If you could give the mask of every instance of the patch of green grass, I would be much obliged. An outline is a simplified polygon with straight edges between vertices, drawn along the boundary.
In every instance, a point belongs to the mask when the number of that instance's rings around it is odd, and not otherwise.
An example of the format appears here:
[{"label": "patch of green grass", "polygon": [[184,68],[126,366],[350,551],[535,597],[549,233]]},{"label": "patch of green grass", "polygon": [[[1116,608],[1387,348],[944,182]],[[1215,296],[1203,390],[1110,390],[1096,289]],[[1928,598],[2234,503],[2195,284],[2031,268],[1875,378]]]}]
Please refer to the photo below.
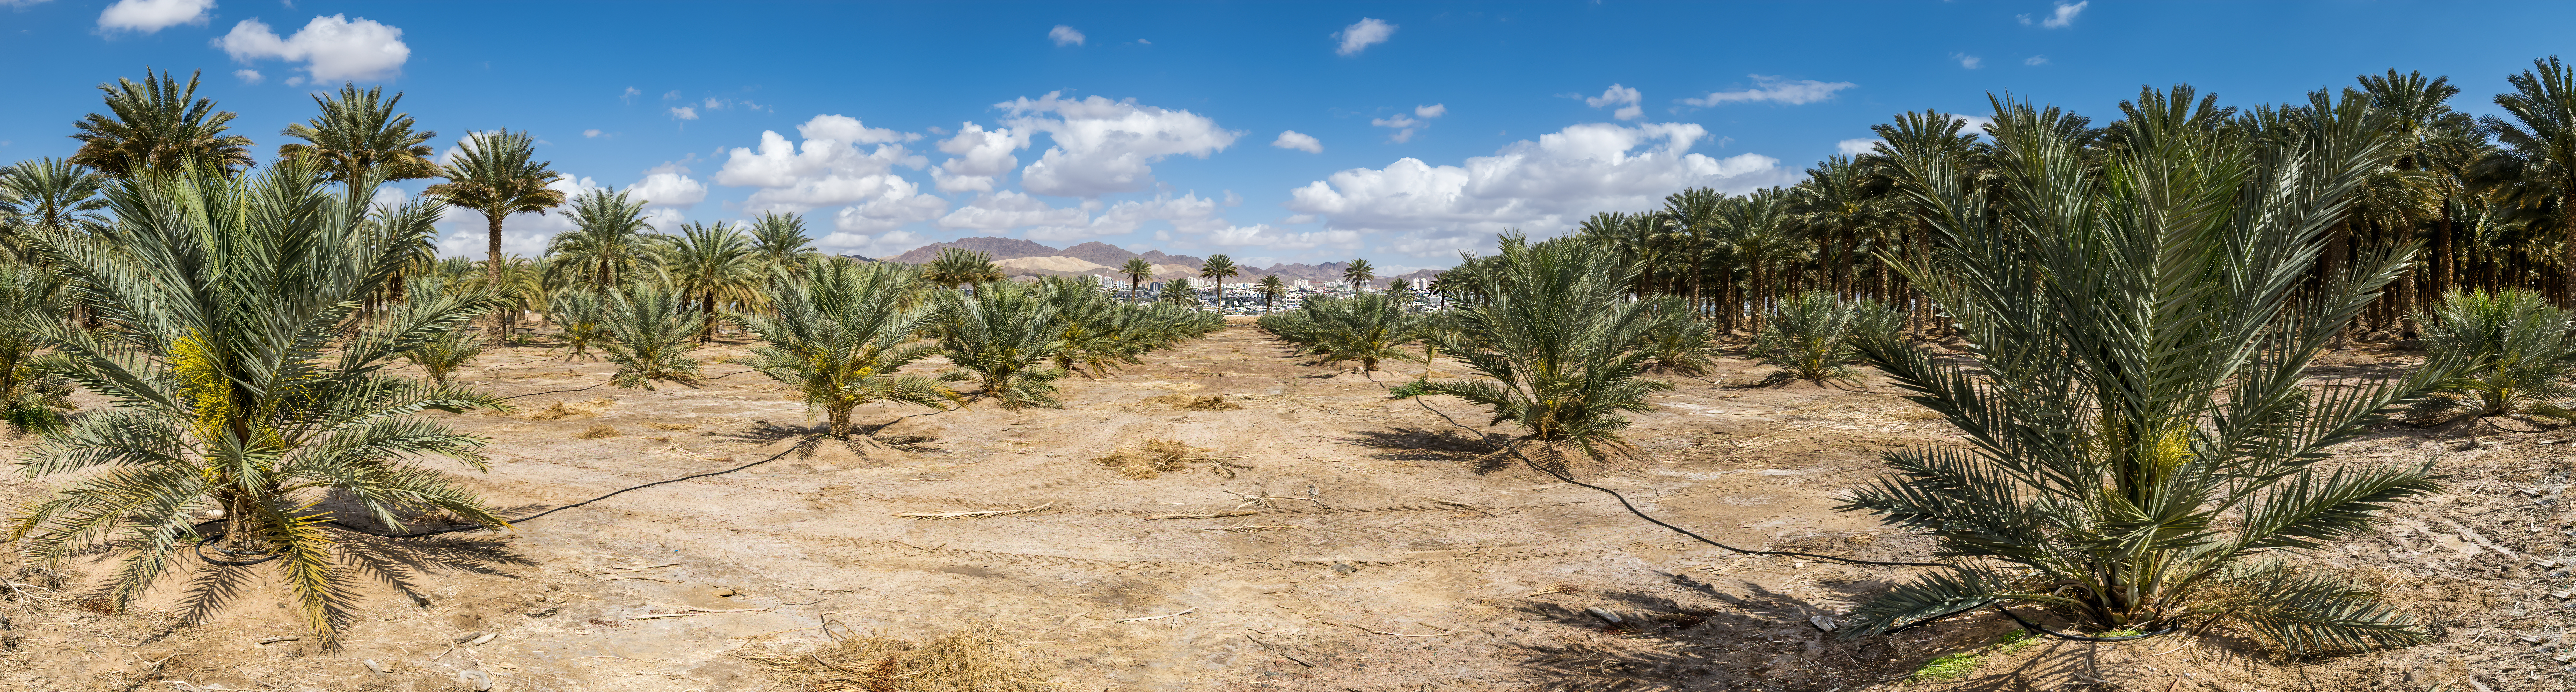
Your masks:
[{"label": "patch of green grass", "polygon": [[1990,645],[1973,650],[1941,656],[1927,661],[1905,680],[1905,684],[1948,681],[1964,677],[1975,670],[1989,656],[2011,654],[2038,642],[2028,631],[2016,629],[2004,635]]},{"label": "patch of green grass", "polygon": [[2130,629],[2122,629],[2111,631],[2103,632],[2093,636],[2106,638],[2110,637],[2133,636],[2143,634],[2142,630]]}]

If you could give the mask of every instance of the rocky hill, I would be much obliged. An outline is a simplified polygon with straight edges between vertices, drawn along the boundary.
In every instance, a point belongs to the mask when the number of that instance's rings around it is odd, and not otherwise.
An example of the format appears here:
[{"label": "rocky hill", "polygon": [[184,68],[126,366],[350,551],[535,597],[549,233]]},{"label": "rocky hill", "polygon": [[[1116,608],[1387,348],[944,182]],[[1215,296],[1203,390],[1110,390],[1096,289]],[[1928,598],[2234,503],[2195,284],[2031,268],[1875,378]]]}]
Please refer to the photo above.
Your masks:
[{"label": "rocky hill", "polygon": [[[956,248],[991,253],[996,264],[1012,275],[1078,276],[1115,275],[1128,259],[1141,257],[1156,266],[1155,280],[1195,275],[1204,262],[1202,257],[1168,254],[1155,250],[1139,253],[1101,242],[1086,242],[1061,249],[1022,239],[999,237],[973,237],[923,246],[885,260],[913,264],[928,263],[943,249]],[[1270,275],[1320,282],[1338,281],[1348,262],[1329,262],[1320,264],[1284,263],[1268,267],[1242,266],[1238,279],[1247,281]],[[1394,278],[1406,278],[1421,283],[1438,270],[1424,270],[1397,276],[1379,277],[1371,285],[1384,286]]]}]

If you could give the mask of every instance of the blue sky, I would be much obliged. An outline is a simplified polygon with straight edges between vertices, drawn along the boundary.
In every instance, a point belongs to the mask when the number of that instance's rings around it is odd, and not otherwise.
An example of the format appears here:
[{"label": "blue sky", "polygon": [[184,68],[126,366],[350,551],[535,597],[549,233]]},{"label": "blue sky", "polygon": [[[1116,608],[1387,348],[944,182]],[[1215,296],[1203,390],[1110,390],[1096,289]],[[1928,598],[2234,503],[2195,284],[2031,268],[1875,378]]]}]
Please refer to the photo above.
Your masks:
[{"label": "blue sky", "polygon": [[[654,200],[658,221],[723,221],[771,210],[802,212],[827,250],[881,256],[958,236],[1003,235],[1062,245],[1090,240],[1184,254],[1229,253],[1252,264],[1368,258],[1389,269],[1445,266],[1508,227],[1553,235],[1596,211],[1645,209],[1680,187],[1711,186],[1732,193],[1784,183],[1902,109],[1984,114],[1986,93],[2005,92],[2105,119],[2143,84],[2190,83],[2235,105],[2282,101],[2391,67],[2449,76],[2465,91],[2454,106],[2483,114],[2506,76],[2566,44],[2550,39],[2576,17],[2566,4],[2460,6],[2409,2],[2202,3],[2119,0],[1830,4],[1565,2],[1559,3],[369,3],[314,0],[0,0],[1,161],[69,154],[71,122],[98,108],[97,85],[154,68],[205,72],[205,87],[266,156],[284,125],[312,115],[311,91],[349,81],[396,90],[443,151],[468,132],[504,128],[534,132],[567,188],[620,188]],[[529,214],[510,220],[506,247],[532,255],[565,221]],[[458,253],[484,246],[480,219],[452,212],[445,246]]]}]

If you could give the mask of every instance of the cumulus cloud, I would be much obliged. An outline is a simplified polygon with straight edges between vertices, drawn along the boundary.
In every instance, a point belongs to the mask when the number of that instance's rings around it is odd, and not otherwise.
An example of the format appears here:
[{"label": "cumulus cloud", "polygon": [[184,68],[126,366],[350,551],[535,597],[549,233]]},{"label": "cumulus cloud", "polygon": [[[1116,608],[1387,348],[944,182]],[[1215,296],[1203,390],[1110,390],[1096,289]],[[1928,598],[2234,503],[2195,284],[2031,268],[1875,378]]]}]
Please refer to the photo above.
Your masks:
[{"label": "cumulus cloud", "polygon": [[1409,141],[1417,132],[1427,128],[1427,120],[1444,116],[1446,111],[1445,104],[1434,104],[1415,108],[1412,115],[1399,114],[1388,118],[1373,118],[1370,125],[1397,130],[1389,138],[1391,142],[1401,143]]},{"label": "cumulus cloud", "polygon": [[161,29],[182,24],[203,24],[208,20],[207,12],[216,4],[211,0],[120,0],[101,13],[97,21],[101,31],[134,31],[144,33],[154,33]]},{"label": "cumulus cloud", "polygon": [[1641,94],[1640,90],[1613,83],[1601,96],[1585,98],[1587,105],[1596,108],[1615,105],[1622,106],[1613,113],[1614,118],[1621,120],[1634,120],[1642,117]]},{"label": "cumulus cloud", "polygon": [[1982,65],[1982,58],[1975,56],[1962,53],[1953,53],[1949,56],[1955,60],[1965,69],[1979,69]]},{"label": "cumulus cloud", "polygon": [[1826,82],[1815,80],[1785,80],[1777,76],[1749,75],[1756,83],[1756,87],[1742,90],[1712,92],[1701,98],[1682,99],[1684,103],[1695,106],[1708,107],[1729,103],[1773,102],[1789,105],[1801,105],[1831,99],[1836,92],[1857,86],[1850,82]]},{"label": "cumulus cloud", "polygon": [[264,76],[256,70],[248,69],[241,69],[236,71],[232,74],[245,83],[255,85],[264,81]]},{"label": "cumulus cloud", "polygon": [[1434,165],[1408,157],[1380,169],[1358,168],[1341,171],[1293,191],[1287,206],[1291,211],[1323,218],[1329,230],[1393,238],[1387,249],[1423,257],[1484,248],[1495,234],[1516,227],[1541,236],[1565,231],[1593,212],[1650,208],[1674,190],[1705,186],[1732,193],[1789,182],[1794,176],[1771,157],[1751,153],[1720,159],[1688,151],[1708,134],[1700,125],[1680,123],[1585,124],[1505,146],[1494,155],[1468,158],[1462,165]]},{"label": "cumulus cloud", "polygon": [[643,179],[624,188],[632,197],[641,200],[648,206],[686,208],[706,200],[708,189],[705,184],[688,176],[689,169],[675,164],[665,164],[649,171]]},{"label": "cumulus cloud", "polygon": [[[2055,4],[2052,14],[2038,22],[2042,27],[2050,29],[2064,28],[2071,25],[2076,18],[2089,4],[2089,0],[2085,0],[2071,5],[2061,2]],[[2020,23],[2024,25],[2033,24],[2032,14],[2016,15]]]},{"label": "cumulus cloud", "polygon": [[1083,33],[1067,25],[1056,25],[1048,32],[1048,36],[1058,47],[1077,45],[1084,45],[1086,38]]},{"label": "cumulus cloud", "polygon": [[1079,100],[1059,98],[1060,92],[1050,92],[1038,100],[1023,98],[995,105],[1014,114],[1006,122],[1023,144],[1031,132],[1046,132],[1054,144],[1021,172],[1021,186],[1029,192],[1053,196],[1094,197],[1109,193],[1141,191],[1153,183],[1150,164],[1172,155],[1187,155],[1204,158],[1231,145],[1243,133],[1221,129],[1212,119],[1184,110],[1170,110],[1137,104],[1133,98],[1115,102],[1097,95]]},{"label": "cumulus cloud", "polygon": [[641,90],[631,86],[624,89],[620,96],[621,103],[622,102],[631,104],[633,98],[642,94]]},{"label": "cumulus cloud", "polygon": [[[541,255],[547,242],[556,234],[574,229],[575,223],[559,210],[555,213],[537,212],[514,214],[504,220],[502,249],[505,254],[518,254],[532,257]],[[486,221],[478,214],[468,211],[450,211],[440,224],[451,230],[437,242],[440,256],[483,258],[488,254]],[[606,189],[591,178],[567,175],[547,184],[548,188],[564,193],[567,199],[577,198],[592,191]],[[460,147],[451,147],[441,159],[460,154]]]},{"label": "cumulus cloud", "polygon": [[827,253],[840,254],[853,254],[866,257],[887,258],[930,243],[931,239],[912,232],[898,230],[874,235],[844,232],[831,233],[816,241],[817,247]]},{"label": "cumulus cloud", "polygon": [[992,191],[996,177],[1018,166],[1018,161],[1012,152],[1028,145],[1025,133],[1016,133],[1008,127],[987,131],[973,121],[962,124],[955,135],[938,143],[936,148],[953,156],[931,172],[938,188],[941,192]]},{"label": "cumulus cloud", "polygon": [[938,226],[952,229],[1005,230],[1031,226],[1067,226],[1088,225],[1089,214],[1078,207],[1055,208],[1032,196],[1014,191],[1005,190],[1000,192],[978,195],[975,199],[938,219]]},{"label": "cumulus cloud", "polygon": [[595,138],[602,135],[604,131],[597,129],[585,129],[582,133],[585,138]]},{"label": "cumulus cloud", "polygon": [[1881,140],[1873,138],[1844,139],[1837,143],[1837,149],[1840,154],[1847,156],[1857,156],[1873,152],[1876,146]]},{"label": "cumulus cloud", "polygon": [[2034,55],[2024,60],[2024,64],[2030,66],[2039,66],[2049,64],[2050,59],[2043,55]]},{"label": "cumulus cloud", "polygon": [[1270,145],[1278,148],[1304,151],[1310,153],[1321,153],[1322,146],[1316,137],[1291,130],[1282,132]]},{"label": "cumulus cloud", "polygon": [[668,108],[669,113],[674,119],[683,120],[694,120],[699,118],[696,108],[687,106]]},{"label": "cumulus cloud", "polygon": [[865,126],[860,120],[840,115],[819,115],[797,127],[802,143],[793,143],[775,131],[763,131],[758,148],[732,148],[714,181],[727,186],[759,188],[744,201],[746,210],[803,212],[822,207],[856,203],[887,204],[860,216],[864,218],[912,218],[899,210],[935,203],[944,209],[945,201],[921,201],[917,186],[893,173],[895,166],[917,169],[927,166],[927,158],[911,152],[900,143],[919,139],[919,135]]},{"label": "cumulus cloud", "polygon": [[1372,45],[1387,42],[1398,26],[1373,18],[1364,18],[1335,34],[1341,41],[1336,51],[1338,55],[1347,56],[1356,55]]},{"label": "cumulus cloud", "polygon": [[386,79],[397,75],[411,52],[401,38],[403,30],[364,18],[353,20],[339,14],[316,17],[294,34],[281,38],[267,25],[254,18],[240,22],[229,33],[213,42],[236,60],[246,63],[265,58],[304,63],[304,69],[313,82]]}]

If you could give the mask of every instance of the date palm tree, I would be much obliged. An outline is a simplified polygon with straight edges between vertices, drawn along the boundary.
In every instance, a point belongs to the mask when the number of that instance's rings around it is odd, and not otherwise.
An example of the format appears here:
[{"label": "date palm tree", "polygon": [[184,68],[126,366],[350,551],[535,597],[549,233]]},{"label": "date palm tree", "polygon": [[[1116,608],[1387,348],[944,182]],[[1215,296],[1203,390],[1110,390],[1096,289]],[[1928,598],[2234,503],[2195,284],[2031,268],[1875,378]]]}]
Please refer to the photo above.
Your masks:
[{"label": "date palm tree", "polygon": [[1161,302],[1182,306],[1195,310],[1201,306],[1201,299],[1197,290],[1186,279],[1176,278],[1163,283],[1158,298]]},{"label": "date palm tree", "polygon": [[564,357],[565,361],[580,358],[597,360],[598,356],[588,354],[588,349],[609,339],[605,322],[608,301],[596,293],[587,291],[567,291],[554,296],[548,303],[550,317],[561,330],[560,335],[569,350]]},{"label": "date palm tree", "polygon": [[1947,249],[1931,263],[1898,265],[1960,324],[1969,342],[1968,363],[1947,363],[1890,335],[1866,336],[1859,345],[1870,362],[1963,432],[1970,445],[1885,452],[1892,474],[1859,489],[1843,507],[1933,535],[1948,569],[1905,582],[1856,608],[1840,636],[1877,634],[1974,609],[2020,604],[2057,606],[2078,620],[2075,629],[2162,634],[2227,621],[2298,655],[2421,643],[2431,639],[2410,617],[2320,567],[2295,566],[2264,555],[2330,545],[2368,529],[2373,514],[2393,502],[2438,490],[2431,463],[2377,466],[2325,453],[2447,379],[2452,365],[2438,361],[2399,381],[2309,386],[2305,371],[2343,323],[2406,267],[2412,247],[2362,252],[2348,271],[2307,282],[2347,195],[2386,160],[2388,137],[2363,98],[2316,93],[2309,103],[2233,121],[2244,129],[2212,127],[2181,86],[2122,103],[2113,146],[2089,152],[2054,112],[1997,100],[1984,184],[1938,149],[1893,155],[1900,191],[1920,209]]},{"label": "date palm tree", "polygon": [[86,235],[98,235],[110,228],[107,217],[99,212],[108,204],[100,194],[107,179],[60,159],[46,158],[19,162],[0,170],[0,247],[23,260],[35,260],[26,235],[42,228],[59,228]]},{"label": "date palm tree", "polygon": [[1342,278],[1351,285],[1354,293],[1364,292],[1365,285],[1376,277],[1374,266],[1365,259],[1355,259],[1345,267],[1341,273]]},{"label": "date palm tree", "polygon": [[385,99],[381,87],[360,91],[352,84],[345,84],[336,95],[312,95],[321,112],[307,122],[288,125],[281,134],[303,142],[280,145],[279,156],[313,155],[325,160],[334,180],[357,180],[368,168],[381,168],[382,179],[390,181],[435,177],[440,171],[432,159],[433,149],[427,144],[437,133],[417,130],[411,115],[394,112],[403,95],[399,93]]},{"label": "date palm tree", "polygon": [[1061,407],[1053,395],[1059,390],[1054,381],[1068,373],[1054,366],[1057,355],[1067,347],[1055,305],[1034,286],[999,281],[969,295],[954,291],[939,292],[943,309],[940,346],[958,374],[965,375],[981,385],[980,397],[996,399],[1006,408],[1015,409],[1028,406]]},{"label": "date palm tree", "polygon": [[[472,133],[462,142],[462,153],[439,171],[449,181],[427,187],[425,192],[450,206],[473,210],[486,220],[489,281],[493,286],[502,284],[504,219],[516,213],[542,212],[565,203],[565,193],[547,186],[561,177],[547,162],[533,161],[533,138],[526,132],[501,131]],[[508,314],[496,314],[489,340],[498,345],[505,337],[510,325]]]},{"label": "date palm tree", "polygon": [[30,321],[61,320],[70,310],[68,283],[60,276],[30,264],[0,263],[0,418],[20,432],[49,433],[59,429],[67,420],[62,411],[72,410],[68,382],[32,367],[45,345],[32,334],[4,327],[9,324]]},{"label": "date palm tree", "polygon": [[1131,288],[1129,300],[1133,301],[1138,299],[1141,295],[1141,285],[1155,274],[1155,267],[1151,262],[1141,257],[1130,257],[1120,268],[1118,272],[1131,280]]},{"label": "date palm tree", "polygon": [[921,279],[929,284],[952,288],[962,285],[974,285],[979,291],[986,282],[1002,280],[1006,278],[993,262],[991,253],[951,247],[943,249],[935,255],[932,261],[924,265],[920,274]]},{"label": "date palm tree", "polygon": [[880,400],[938,409],[959,396],[945,384],[965,378],[953,373],[936,376],[900,373],[899,369],[940,351],[939,344],[913,336],[940,316],[936,307],[905,307],[908,273],[887,263],[826,262],[815,265],[803,280],[786,277],[772,278],[769,314],[733,313],[728,317],[768,342],[738,361],[791,388],[828,421],[830,437],[847,440],[852,432],[851,413],[856,407]]},{"label": "date palm tree", "polygon": [[1288,288],[1284,281],[1274,274],[1265,277],[1255,284],[1255,289],[1263,298],[1265,315],[1272,310],[1275,301],[1284,297],[1287,293]]},{"label": "date palm tree", "polygon": [[1771,321],[1759,333],[1749,351],[1761,364],[1778,367],[1759,382],[1764,387],[1800,380],[1812,381],[1821,387],[1830,380],[1861,384],[1861,374],[1851,364],[1862,359],[1855,343],[1868,334],[1892,338],[1901,327],[1901,317],[1872,300],[1838,300],[1830,291],[1812,290],[1782,300]]},{"label": "date palm tree", "polygon": [[2576,392],[2565,380],[2576,367],[2576,310],[2552,306],[2540,294],[2512,287],[2491,294],[2483,291],[2457,292],[2444,296],[2435,315],[2420,316],[2416,321],[2427,326],[2423,338],[2426,351],[2435,358],[2467,364],[2460,376],[2445,384],[2442,394],[2419,401],[2411,413],[2422,418],[2462,414],[2480,418],[2502,415],[2521,415],[2576,421],[2576,411],[2567,407],[2565,399]]},{"label": "date palm tree", "polygon": [[805,255],[816,251],[808,234],[804,220],[800,215],[771,212],[762,214],[750,223],[750,234],[756,256],[761,264],[772,271],[799,274],[805,271]]},{"label": "date palm tree", "polygon": [[[2478,119],[2482,126],[2504,149],[2491,163],[2490,179],[2526,181],[2514,193],[2529,208],[2554,202],[2567,253],[2576,254],[2576,195],[2576,72],[2553,56],[2534,61],[2534,69],[2506,78],[2515,90],[2496,96],[2494,100],[2511,118],[2490,115]],[[2568,293],[2576,283],[2576,271],[2571,271],[2566,280],[2556,282],[2555,302],[2562,306],[2576,305],[2576,297]]]},{"label": "date palm tree", "polygon": [[618,366],[611,380],[620,388],[654,389],[653,380],[693,382],[699,378],[700,361],[689,355],[697,346],[692,342],[704,326],[704,314],[689,309],[680,292],[652,281],[612,294],[602,321],[613,339],[602,346],[607,360]]},{"label": "date palm tree", "polygon": [[[113,608],[124,608],[172,572],[172,560],[200,556],[188,617],[201,621],[235,595],[253,565],[272,565],[293,606],[327,646],[355,619],[356,580],[371,574],[400,589],[416,577],[410,568],[363,551],[338,551],[335,523],[364,518],[398,529],[410,513],[437,511],[490,529],[508,526],[467,488],[410,462],[422,456],[444,457],[481,471],[484,440],[417,414],[427,410],[507,409],[504,402],[478,390],[435,386],[382,372],[403,352],[454,330],[497,304],[491,295],[475,293],[415,297],[352,336],[344,329],[361,303],[406,260],[396,240],[425,232],[439,217],[435,205],[373,206],[373,180],[338,187],[311,161],[287,159],[256,175],[230,176],[211,164],[183,172],[158,170],[122,180],[107,192],[117,229],[114,242],[48,228],[38,246],[71,281],[84,285],[108,329],[86,330],[57,318],[15,319],[10,325],[54,352],[36,364],[109,399],[111,407],[88,413],[26,453],[19,468],[30,477],[69,476],[66,486],[21,514],[10,533],[38,560],[53,561],[100,552],[122,554],[106,593]],[[354,517],[316,508],[327,495],[354,502]],[[200,512],[221,512],[212,531],[199,522]]]},{"label": "date palm tree", "polygon": [[1218,254],[1205,259],[1199,273],[1200,277],[1210,279],[1215,283],[1217,311],[1222,313],[1226,306],[1225,301],[1224,283],[1227,279],[1240,275],[1240,270],[1228,255]]},{"label": "date palm tree", "polygon": [[250,166],[249,138],[224,134],[236,113],[215,110],[213,100],[195,97],[200,75],[195,72],[183,88],[168,71],[155,76],[148,68],[143,83],[120,78],[115,85],[100,85],[108,113],[90,113],[75,124],[80,147],[69,159],[70,164],[90,167],[109,177],[130,177],[152,168],[176,172],[191,165],[210,166],[230,173]]},{"label": "date palm tree", "polygon": [[574,222],[575,228],[552,237],[547,249],[549,281],[604,295],[636,281],[651,278],[659,262],[667,236],[652,235],[643,202],[621,191],[592,190],[572,200],[567,210],[560,212]]},{"label": "date palm tree", "polygon": [[712,342],[720,307],[729,304],[749,307],[760,303],[764,269],[751,239],[729,225],[693,223],[683,225],[681,238],[671,245],[668,255],[668,271],[676,287],[693,296],[702,313],[703,330],[698,339],[701,344]]}]

